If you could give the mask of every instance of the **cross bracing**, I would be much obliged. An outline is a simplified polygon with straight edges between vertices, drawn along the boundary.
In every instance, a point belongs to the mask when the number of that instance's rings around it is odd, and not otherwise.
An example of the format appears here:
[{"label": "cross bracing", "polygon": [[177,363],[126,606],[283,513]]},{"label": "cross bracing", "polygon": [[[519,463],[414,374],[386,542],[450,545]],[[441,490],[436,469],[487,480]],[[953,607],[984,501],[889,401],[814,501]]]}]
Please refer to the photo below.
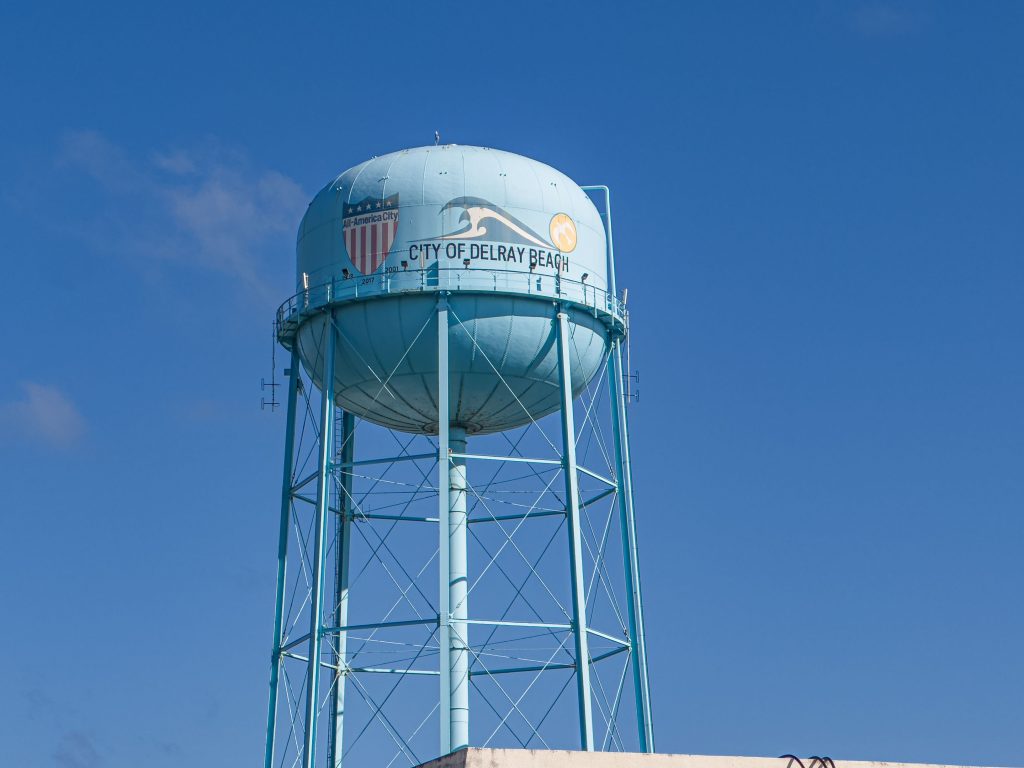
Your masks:
[{"label": "cross bracing", "polygon": [[[269,721],[268,752],[272,765],[338,765],[355,759],[360,765],[415,765],[439,753],[436,724],[447,701],[438,699],[438,680],[446,675],[442,659],[457,647],[469,657],[461,675],[473,702],[470,744],[485,746],[639,749],[637,725],[630,723],[638,688],[627,684],[635,645],[627,610],[631,588],[616,557],[629,547],[619,522],[621,485],[613,440],[615,405],[607,371],[613,355],[576,400],[568,399],[570,413],[535,419],[519,430],[471,439],[464,450],[449,449],[446,464],[466,466],[464,531],[469,565],[462,597],[442,608],[439,598],[439,487],[450,493],[439,457],[439,439],[392,432],[361,421],[323,402],[320,391],[300,371],[296,353],[291,370],[292,419],[283,582],[273,663],[275,696]],[[316,361],[328,355],[329,343],[345,344],[345,335],[331,322],[306,354]],[[568,365],[575,353],[571,323],[562,321]],[[376,371],[379,396],[386,396],[390,371]],[[567,530],[576,536],[577,552],[566,553]],[[448,332],[459,333],[462,321],[453,312]],[[472,605],[459,622],[450,618]],[[575,566],[580,579],[566,579]]]}]

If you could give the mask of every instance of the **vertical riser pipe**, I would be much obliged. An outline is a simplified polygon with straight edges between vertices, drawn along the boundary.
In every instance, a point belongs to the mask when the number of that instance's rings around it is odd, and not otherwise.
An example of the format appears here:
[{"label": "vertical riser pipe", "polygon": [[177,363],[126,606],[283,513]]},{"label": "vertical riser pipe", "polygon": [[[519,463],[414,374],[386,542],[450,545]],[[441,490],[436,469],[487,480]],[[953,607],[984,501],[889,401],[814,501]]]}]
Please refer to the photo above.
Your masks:
[{"label": "vertical riser pipe", "polygon": [[[641,752],[655,752],[647,665],[642,602],[629,451],[628,424],[624,386],[625,377],[629,372],[622,367],[621,337],[613,340],[609,370],[609,378],[612,409],[612,420],[621,533],[623,549],[635,703],[637,716],[638,734]],[[609,290],[614,302],[617,298],[617,281],[609,187],[600,185],[582,187],[587,191],[597,191],[603,193],[604,203],[603,221],[606,235],[606,265]]]}]

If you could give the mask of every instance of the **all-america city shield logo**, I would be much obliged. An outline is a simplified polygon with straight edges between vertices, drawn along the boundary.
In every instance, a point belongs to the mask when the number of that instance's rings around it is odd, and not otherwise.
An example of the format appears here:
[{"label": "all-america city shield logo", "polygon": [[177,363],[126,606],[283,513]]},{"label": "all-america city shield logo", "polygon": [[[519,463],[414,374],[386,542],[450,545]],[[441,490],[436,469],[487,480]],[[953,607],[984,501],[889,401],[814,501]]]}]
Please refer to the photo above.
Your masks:
[{"label": "all-america city shield logo", "polygon": [[344,240],[347,253],[356,270],[364,275],[369,275],[377,271],[384,262],[396,237],[399,217],[398,193],[386,198],[374,198],[368,197],[357,203],[349,203],[344,206],[343,225]]}]

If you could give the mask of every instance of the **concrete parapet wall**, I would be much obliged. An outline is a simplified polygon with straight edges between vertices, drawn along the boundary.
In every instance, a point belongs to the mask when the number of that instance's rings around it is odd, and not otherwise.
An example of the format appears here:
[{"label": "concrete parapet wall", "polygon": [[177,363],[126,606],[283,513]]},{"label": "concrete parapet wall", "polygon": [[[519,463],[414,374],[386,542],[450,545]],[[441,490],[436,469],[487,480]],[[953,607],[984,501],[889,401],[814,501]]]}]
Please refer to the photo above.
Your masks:
[{"label": "concrete parapet wall", "polygon": [[[688,755],[680,754],[649,754],[547,750],[495,749],[468,748],[423,764],[422,768],[799,768],[797,763],[785,758]],[[834,760],[835,768],[963,768],[965,767],[931,764]],[[803,759],[804,765],[809,767],[810,759]]]}]

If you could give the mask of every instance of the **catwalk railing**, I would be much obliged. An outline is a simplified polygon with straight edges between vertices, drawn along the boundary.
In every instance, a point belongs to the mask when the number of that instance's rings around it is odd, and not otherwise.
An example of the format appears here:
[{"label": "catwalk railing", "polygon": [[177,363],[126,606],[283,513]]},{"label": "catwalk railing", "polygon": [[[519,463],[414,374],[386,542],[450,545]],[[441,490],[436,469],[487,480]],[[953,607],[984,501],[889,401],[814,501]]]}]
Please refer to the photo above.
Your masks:
[{"label": "catwalk railing", "polygon": [[621,331],[625,328],[628,317],[625,304],[619,297],[582,279],[576,280],[557,274],[474,267],[459,268],[452,266],[444,268],[408,269],[386,267],[384,271],[367,276],[357,274],[320,283],[298,292],[286,300],[277,310],[276,327],[279,339],[287,340],[304,317],[321,311],[329,306],[350,301],[392,296],[439,292],[491,293],[500,295],[525,296],[570,303],[578,308],[587,308],[597,317],[602,317],[614,328]]}]

